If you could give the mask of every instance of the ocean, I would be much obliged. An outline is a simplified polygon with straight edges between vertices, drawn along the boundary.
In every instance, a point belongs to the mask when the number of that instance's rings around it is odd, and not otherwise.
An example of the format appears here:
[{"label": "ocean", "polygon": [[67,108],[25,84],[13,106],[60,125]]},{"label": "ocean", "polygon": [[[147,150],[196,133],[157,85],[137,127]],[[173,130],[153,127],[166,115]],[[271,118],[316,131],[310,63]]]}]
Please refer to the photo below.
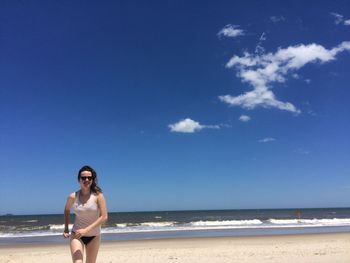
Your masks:
[{"label": "ocean", "polygon": [[[350,208],[324,208],[322,209],[261,209],[239,210],[211,210],[189,211],[165,211],[143,212],[125,212],[109,213],[108,222],[102,226],[102,240],[125,240],[167,238],[192,237],[237,236],[262,235],[296,234],[338,232],[350,232]],[[0,245],[35,243],[59,243],[68,242],[61,236],[64,228],[63,219],[63,214],[50,214],[48,215],[8,215],[0,216]],[[74,215],[71,215],[71,223],[74,223]]]}]

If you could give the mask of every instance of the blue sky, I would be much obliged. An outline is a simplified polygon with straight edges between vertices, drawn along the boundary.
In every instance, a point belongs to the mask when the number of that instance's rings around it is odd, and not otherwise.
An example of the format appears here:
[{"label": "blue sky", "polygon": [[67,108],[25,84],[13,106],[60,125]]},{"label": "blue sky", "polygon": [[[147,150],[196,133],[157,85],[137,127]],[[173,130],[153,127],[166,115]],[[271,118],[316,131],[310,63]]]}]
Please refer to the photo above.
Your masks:
[{"label": "blue sky", "polygon": [[0,167],[1,173],[0,214],[61,213],[68,193],[78,189],[76,174],[82,165],[88,164],[96,168],[110,211],[136,211],[159,210],[327,207],[350,206],[350,139],[349,71],[350,65],[350,4],[346,1],[207,1],[90,1],[38,2],[9,1],[0,3],[0,130]]}]

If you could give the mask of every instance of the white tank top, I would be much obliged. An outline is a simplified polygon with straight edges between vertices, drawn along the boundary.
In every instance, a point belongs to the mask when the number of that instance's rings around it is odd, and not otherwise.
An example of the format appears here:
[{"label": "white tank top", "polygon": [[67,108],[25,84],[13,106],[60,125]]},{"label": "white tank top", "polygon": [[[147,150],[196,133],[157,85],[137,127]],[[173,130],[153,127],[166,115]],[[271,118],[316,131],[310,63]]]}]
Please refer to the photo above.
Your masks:
[{"label": "white tank top", "polygon": [[[97,202],[97,195],[91,193],[89,199],[84,203],[83,204],[80,200],[80,191],[76,192],[76,197],[73,205],[75,214],[75,219],[72,231],[74,232],[79,229],[85,228],[95,222],[99,217],[99,208]],[[101,227],[99,226],[93,229],[86,234],[85,236],[95,236],[100,235]]]}]

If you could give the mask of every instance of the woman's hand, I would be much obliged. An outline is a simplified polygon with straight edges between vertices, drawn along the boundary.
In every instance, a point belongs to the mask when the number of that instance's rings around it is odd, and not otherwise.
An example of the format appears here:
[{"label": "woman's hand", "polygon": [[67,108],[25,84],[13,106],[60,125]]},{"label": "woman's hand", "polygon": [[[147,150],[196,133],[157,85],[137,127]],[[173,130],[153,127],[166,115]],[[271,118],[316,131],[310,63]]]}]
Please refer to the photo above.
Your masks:
[{"label": "woman's hand", "polygon": [[80,239],[78,238],[82,238],[81,237],[86,235],[88,231],[84,228],[85,229],[80,229],[75,231],[75,233],[74,237]]},{"label": "woman's hand", "polygon": [[70,233],[68,232],[64,232],[63,235],[64,238],[69,238],[70,237]]}]

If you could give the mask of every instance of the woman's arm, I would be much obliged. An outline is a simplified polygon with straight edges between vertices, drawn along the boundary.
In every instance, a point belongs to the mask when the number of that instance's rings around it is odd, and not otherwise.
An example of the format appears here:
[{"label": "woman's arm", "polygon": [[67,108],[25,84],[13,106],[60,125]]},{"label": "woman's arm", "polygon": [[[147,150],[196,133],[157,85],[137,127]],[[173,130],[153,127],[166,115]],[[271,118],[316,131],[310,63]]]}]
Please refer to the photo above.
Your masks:
[{"label": "woman's arm", "polygon": [[66,238],[70,237],[69,236],[69,224],[70,214],[70,210],[75,200],[75,193],[71,193],[68,197],[66,203],[64,211],[64,222],[65,226],[63,236]]},{"label": "woman's arm", "polygon": [[87,233],[96,227],[100,226],[108,220],[108,215],[105,198],[104,197],[102,193],[99,193],[97,199],[97,203],[99,207],[100,211],[100,215],[98,219],[93,223],[87,227],[83,229],[80,229],[76,231],[75,236],[77,238],[79,238]]}]

